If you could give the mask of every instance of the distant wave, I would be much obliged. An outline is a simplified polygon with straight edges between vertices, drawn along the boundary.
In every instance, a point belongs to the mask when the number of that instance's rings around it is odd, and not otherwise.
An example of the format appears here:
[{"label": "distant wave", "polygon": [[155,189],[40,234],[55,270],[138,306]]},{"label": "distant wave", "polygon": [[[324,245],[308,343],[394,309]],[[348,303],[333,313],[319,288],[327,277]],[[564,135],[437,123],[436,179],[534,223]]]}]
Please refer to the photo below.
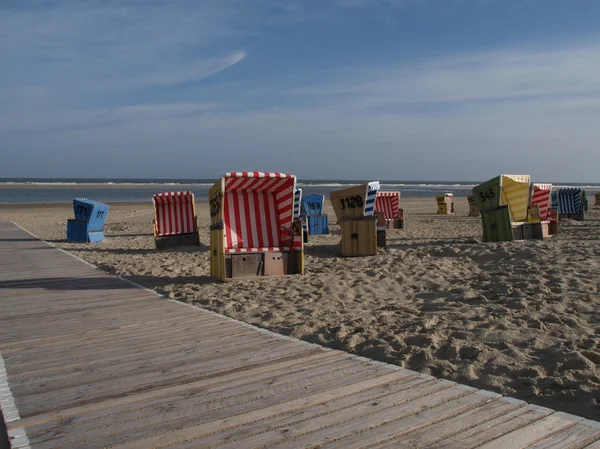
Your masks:
[{"label": "distant wave", "polygon": [[464,189],[474,188],[477,184],[406,184],[402,183],[394,184],[388,184],[382,183],[381,185],[382,187],[401,188],[417,188],[440,189],[455,188]]},{"label": "distant wave", "polygon": [[176,182],[113,182],[115,181],[107,182],[60,182],[44,181],[36,182],[32,181],[24,182],[14,182],[0,182],[0,185],[25,185],[48,186],[66,186],[70,185],[95,186],[108,186],[106,185],[115,186],[187,186],[208,187],[212,187],[213,183]]},{"label": "distant wave", "polygon": [[[475,187],[478,184],[416,184],[394,183],[380,183],[382,188],[416,188],[439,189],[455,188],[466,189]],[[360,182],[336,183],[309,183],[302,182],[298,183],[298,187],[309,187],[313,188],[318,187],[341,187],[358,185]]]},{"label": "distant wave", "polygon": [[[107,186],[115,187],[122,186],[137,186],[141,187],[148,186],[188,186],[198,188],[209,188],[213,186],[214,182],[187,180],[170,180],[166,181],[152,180],[122,180],[124,181],[112,180],[103,181],[97,180],[78,180],[74,181],[70,180],[42,180],[38,181],[32,180],[5,180],[0,182],[0,185],[25,186]],[[463,190],[469,190],[478,185],[478,183],[438,183],[398,182],[380,182],[382,190],[396,189],[409,191],[450,190],[454,189]],[[362,181],[298,181],[297,186],[311,189],[320,188],[327,189],[348,187],[360,184]],[[553,184],[553,188],[580,188],[594,190],[600,190],[600,184],[589,184],[585,185],[573,183],[569,184]]]},{"label": "distant wave", "polygon": [[600,189],[600,184],[592,185],[569,185],[557,184],[553,184],[553,189],[560,188],[574,188],[591,189],[596,190]]},{"label": "distant wave", "polygon": [[340,187],[356,185],[356,183],[303,183],[299,182],[298,185],[300,187]]}]

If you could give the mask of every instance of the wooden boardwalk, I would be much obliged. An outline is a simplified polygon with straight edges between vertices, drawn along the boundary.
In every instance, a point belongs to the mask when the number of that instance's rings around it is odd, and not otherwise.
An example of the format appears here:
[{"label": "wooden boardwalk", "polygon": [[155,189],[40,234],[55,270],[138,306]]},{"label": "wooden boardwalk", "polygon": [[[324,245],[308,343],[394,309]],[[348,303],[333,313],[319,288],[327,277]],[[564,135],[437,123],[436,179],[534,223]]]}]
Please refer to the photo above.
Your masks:
[{"label": "wooden boardwalk", "polygon": [[346,448],[511,448],[600,449],[600,428],[597,423],[414,372],[289,339],[203,310],[168,300],[109,275],[35,238],[11,223],[0,222],[0,401],[13,448],[245,448]]}]

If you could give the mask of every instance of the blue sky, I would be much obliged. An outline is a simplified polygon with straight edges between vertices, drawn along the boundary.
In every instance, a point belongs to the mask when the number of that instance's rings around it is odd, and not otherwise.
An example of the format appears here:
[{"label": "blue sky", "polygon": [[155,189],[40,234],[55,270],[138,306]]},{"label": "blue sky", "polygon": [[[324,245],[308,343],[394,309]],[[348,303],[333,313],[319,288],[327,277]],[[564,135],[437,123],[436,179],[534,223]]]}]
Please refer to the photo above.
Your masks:
[{"label": "blue sky", "polygon": [[596,0],[3,0],[0,4],[0,177],[120,177],[215,178],[228,171],[282,171],[313,179],[483,180],[501,173],[531,174],[536,181],[599,181],[600,153],[600,3]]}]

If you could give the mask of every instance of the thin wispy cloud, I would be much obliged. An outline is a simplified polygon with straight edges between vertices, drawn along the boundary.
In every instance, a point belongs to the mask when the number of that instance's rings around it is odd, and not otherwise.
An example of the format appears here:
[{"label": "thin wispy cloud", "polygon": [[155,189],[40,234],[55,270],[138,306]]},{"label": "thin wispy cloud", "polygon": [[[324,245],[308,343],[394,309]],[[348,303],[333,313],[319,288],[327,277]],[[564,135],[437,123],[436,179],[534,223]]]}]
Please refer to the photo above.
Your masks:
[{"label": "thin wispy cloud", "polygon": [[[228,50],[225,45],[216,50],[213,45],[235,34],[236,14],[226,13],[226,8],[216,7],[210,2],[204,2],[202,8],[195,7],[195,2],[167,2],[155,0],[140,2],[136,0],[114,1],[55,1],[39,2],[24,0],[17,8],[4,10],[0,16],[0,57],[12,69],[0,75],[0,79],[5,85],[34,84],[42,83],[57,88],[91,87],[95,89],[162,86],[203,79],[230,67],[244,58],[245,52],[233,45]],[[35,63],[35,70],[31,70],[31,63]]]},{"label": "thin wispy cloud", "polygon": [[564,97],[584,95],[588,97],[600,95],[600,79],[596,74],[600,69],[600,42],[595,45],[584,44],[560,49],[512,49],[482,53],[458,55],[418,61],[408,66],[400,67],[394,64],[372,69],[345,70],[335,74],[337,81],[314,86],[300,87],[291,91],[299,95],[312,95],[323,99],[335,97],[351,106],[360,108],[421,103],[484,102],[507,101],[511,102],[534,101],[548,97],[556,100],[558,106]]}]

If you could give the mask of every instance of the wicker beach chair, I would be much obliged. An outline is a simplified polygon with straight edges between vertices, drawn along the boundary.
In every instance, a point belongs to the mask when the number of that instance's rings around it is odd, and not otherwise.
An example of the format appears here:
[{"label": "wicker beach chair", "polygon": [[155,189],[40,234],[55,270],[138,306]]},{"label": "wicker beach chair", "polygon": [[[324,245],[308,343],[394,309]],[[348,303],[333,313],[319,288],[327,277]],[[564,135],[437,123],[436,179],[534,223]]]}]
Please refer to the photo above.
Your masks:
[{"label": "wicker beach chair", "polygon": [[304,274],[304,256],[302,224],[300,220],[294,220],[296,185],[296,176],[280,173],[246,172],[232,172],[225,175],[209,190],[211,214],[210,241],[211,275],[221,280],[262,276],[293,274]]}]

